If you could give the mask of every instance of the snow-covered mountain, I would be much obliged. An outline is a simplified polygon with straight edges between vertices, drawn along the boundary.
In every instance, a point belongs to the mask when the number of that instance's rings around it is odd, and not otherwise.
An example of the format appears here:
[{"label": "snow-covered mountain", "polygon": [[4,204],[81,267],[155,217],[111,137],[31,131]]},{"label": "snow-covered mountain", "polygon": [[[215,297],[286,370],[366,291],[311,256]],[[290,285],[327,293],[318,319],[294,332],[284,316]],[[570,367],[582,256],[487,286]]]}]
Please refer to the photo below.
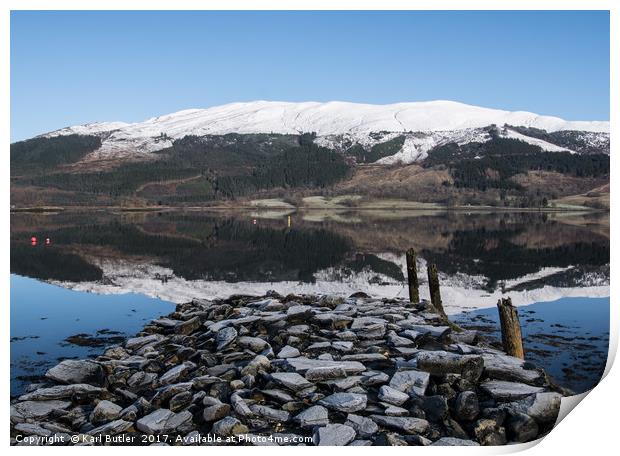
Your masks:
[{"label": "snow-covered mountain", "polygon": [[[449,142],[467,143],[473,141],[487,141],[490,137],[486,129],[489,125],[529,127],[544,130],[548,132],[571,131],[587,132],[594,141],[608,140],[609,121],[566,121],[560,118],[519,111],[514,112],[480,107],[449,101],[416,102],[379,105],[338,102],[319,103],[315,102],[292,103],[282,102],[256,101],[245,103],[236,103],[204,109],[189,109],[135,123],[111,122],[100,122],[64,128],[42,135],[49,137],[73,134],[90,134],[102,137],[102,146],[87,158],[120,158],[135,155],[146,155],[170,146],[173,140],[190,135],[221,135],[231,133],[265,133],[296,134],[312,132],[317,134],[316,143],[333,148],[341,148],[343,144],[360,144],[367,147],[400,135],[405,135],[405,143],[397,154],[383,159],[383,163],[411,163],[425,158],[428,151],[434,147]],[[550,151],[569,150],[541,139],[528,136],[510,129],[499,129],[502,135],[526,141]]]}]

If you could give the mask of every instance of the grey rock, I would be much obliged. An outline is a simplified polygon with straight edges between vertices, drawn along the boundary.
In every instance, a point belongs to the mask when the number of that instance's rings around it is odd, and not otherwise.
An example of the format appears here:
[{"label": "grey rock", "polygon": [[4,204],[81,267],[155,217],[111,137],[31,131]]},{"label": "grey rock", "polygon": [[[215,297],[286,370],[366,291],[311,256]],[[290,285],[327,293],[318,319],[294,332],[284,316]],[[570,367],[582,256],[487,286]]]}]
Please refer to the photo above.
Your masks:
[{"label": "grey rock", "polygon": [[426,372],[415,370],[403,370],[395,373],[390,381],[389,386],[399,391],[408,393],[409,394],[416,394],[420,396],[424,396],[430,380],[430,375]]},{"label": "grey rock", "polygon": [[372,446],[373,444],[374,443],[370,440],[354,440],[347,446]]},{"label": "grey rock", "polygon": [[133,425],[133,423],[129,421],[120,420],[120,419],[105,424],[89,431],[88,432],[89,435],[114,435],[123,433],[130,429]]},{"label": "grey rock", "polygon": [[332,346],[331,342],[317,342],[312,344],[306,348],[306,351],[313,351],[324,350],[332,348]]},{"label": "grey rock", "polygon": [[150,373],[142,371],[138,371],[131,376],[127,381],[127,385],[132,388],[135,388],[147,385],[149,385],[154,382],[157,378],[157,374],[153,373]]},{"label": "grey rock", "polygon": [[179,413],[175,413],[167,409],[157,409],[148,415],[143,417],[136,422],[137,429],[148,434],[164,434],[173,432],[180,433],[191,425],[192,419],[192,414],[188,411],[184,411]]},{"label": "grey rock", "polygon": [[329,422],[327,409],[319,405],[315,405],[308,408],[294,417],[294,421],[298,422],[301,427],[304,428],[318,426],[322,426],[328,424]]},{"label": "grey rock", "polygon": [[293,396],[292,396],[284,391],[279,389],[265,389],[261,390],[262,394],[270,398],[282,403],[289,402],[294,400]]},{"label": "grey rock", "polygon": [[366,367],[362,363],[355,361],[348,361],[344,360],[340,361],[334,361],[319,359],[311,359],[304,357],[297,357],[284,360],[278,360],[273,363],[279,363],[292,369],[299,373],[304,374],[309,369],[319,367],[334,367],[339,366],[343,368],[348,375],[356,374],[365,371]]},{"label": "grey rock", "polygon": [[101,400],[97,405],[92,412],[90,417],[90,421],[95,425],[97,425],[109,422],[115,420],[119,418],[122,407],[110,401],[106,400]]},{"label": "grey rock", "polygon": [[353,342],[347,341],[335,341],[333,342],[332,343],[332,347],[336,350],[340,352],[350,352],[353,348]]},{"label": "grey rock", "polygon": [[523,413],[515,413],[510,416],[506,426],[509,438],[514,441],[519,442],[528,442],[535,439],[538,435],[539,431],[539,427],[534,419]]},{"label": "grey rock", "polygon": [[193,394],[189,391],[184,391],[186,392],[181,392],[177,394],[170,399],[169,405],[169,409],[174,412],[178,412],[188,407],[192,402],[193,398]]},{"label": "grey rock", "polygon": [[327,426],[316,428],[314,436],[315,441],[318,446],[342,446],[346,445],[355,439],[356,435],[356,431],[352,428],[346,425],[340,424],[328,424]]},{"label": "grey rock", "polygon": [[409,434],[424,434],[429,428],[429,422],[423,419],[408,417],[394,417],[378,415],[371,415],[370,418],[381,426]]},{"label": "grey rock", "polygon": [[317,367],[306,370],[305,377],[306,379],[312,382],[317,382],[339,378],[348,376],[345,370],[342,366],[333,366],[331,367]]},{"label": "grey rock", "polygon": [[103,369],[99,363],[87,360],[65,360],[47,371],[45,376],[57,382],[65,384],[78,384],[83,383],[98,386],[105,386],[105,374]]},{"label": "grey rock", "polygon": [[21,434],[26,435],[34,435],[44,437],[48,437],[53,433],[48,429],[46,429],[41,426],[37,424],[31,423],[20,423],[16,425],[13,428]]},{"label": "grey rock", "polygon": [[357,433],[358,437],[368,438],[374,436],[378,431],[378,425],[374,421],[369,418],[353,414],[348,414],[345,424],[353,428]]},{"label": "grey rock", "polygon": [[358,337],[366,339],[373,339],[383,337],[386,331],[386,321],[382,319],[373,317],[361,317],[353,319],[350,329],[355,332]]},{"label": "grey rock", "polygon": [[243,398],[236,393],[233,393],[230,398],[231,405],[238,416],[245,417],[253,417],[254,415],[253,411],[251,410],[249,406]]},{"label": "grey rock", "polygon": [[205,375],[203,376],[196,377],[191,380],[190,387],[192,386],[198,390],[202,390],[207,388],[214,384],[221,383],[224,381],[218,377],[209,375]]},{"label": "grey rock", "polygon": [[372,386],[384,384],[388,382],[390,378],[386,373],[382,372],[376,372],[366,372],[362,374],[361,380],[362,384],[368,386]]},{"label": "grey rock", "polygon": [[558,393],[552,392],[541,392],[533,395],[519,401],[503,404],[502,407],[514,412],[521,412],[533,418],[540,424],[550,423],[554,423],[557,419],[560,409],[562,396]]},{"label": "grey rock", "polygon": [[297,422],[303,428],[318,426],[322,426],[329,423],[328,413],[326,408],[319,405],[314,405],[308,408],[294,417],[293,420]]},{"label": "grey rock", "polygon": [[544,381],[544,376],[542,372],[536,369],[524,369],[525,361],[518,358],[502,354],[482,354],[485,366],[484,370],[487,377],[491,379],[518,382],[524,383],[536,386],[540,384]]},{"label": "grey rock", "polygon": [[158,334],[151,334],[151,335],[139,337],[131,338],[126,341],[125,346],[126,349],[132,351],[138,350],[148,344],[154,344],[164,340],[165,336]]},{"label": "grey rock", "polygon": [[358,394],[341,392],[339,393],[335,393],[326,397],[320,401],[320,404],[330,409],[345,412],[357,412],[365,409],[367,404],[367,396],[363,394]]},{"label": "grey rock", "polygon": [[279,423],[283,423],[289,421],[291,415],[287,412],[262,405],[251,405],[250,408],[253,413],[269,421]]},{"label": "grey rock", "polygon": [[65,410],[71,406],[71,402],[67,401],[54,400],[42,401],[25,401],[12,404],[10,408],[11,421],[13,422],[22,421],[27,419],[38,420],[46,418],[53,410]]},{"label": "grey rock", "polygon": [[388,359],[386,356],[380,353],[359,353],[357,354],[345,355],[341,357],[341,361],[358,361],[362,363],[366,363],[387,361]]},{"label": "grey rock", "polygon": [[497,446],[506,444],[506,435],[504,427],[499,426],[496,420],[488,419],[482,419],[475,422],[474,433],[479,443],[484,446]]},{"label": "grey rock", "polygon": [[231,410],[231,408],[229,404],[220,403],[206,407],[203,411],[203,417],[206,422],[210,422],[219,420],[229,415]]},{"label": "grey rock", "polygon": [[412,330],[423,335],[427,335],[434,338],[438,339],[442,339],[452,331],[448,326],[443,326],[421,325],[414,324],[412,325],[408,325],[407,328],[408,330]]},{"label": "grey rock", "polygon": [[413,340],[405,337],[398,336],[394,330],[390,330],[386,338],[389,344],[395,347],[400,347],[404,346],[406,347],[413,346],[414,344]]},{"label": "grey rock", "polygon": [[295,325],[291,326],[287,329],[287,333],[294,336],[306,336],[308,335],[310,331],[310,327],[307,325],[302,325]]},{"label": "grey rock", "polygon": [[248,428],[244,425],[237,419],[233,417],[229,416],[214,423],[212,428],[212,432],[217,435],[222,436],[229,436],[234,435],[245,434],[249,432]]},{"label": "grey rock", "polygon": [[446,418],[448,414],[448,406],[446,398],[442,396],[438,395],[432,396],[423,396],[421,403],[421,407],[424,411],[427,419],[434,422],[439,422]]},{"label": "grey rock", "polygon": [[521,399],[537,393],[543,392],[543,388],[539,387],[536,387],[521,383],[495,380],[489,380],[491,381],[486,381],[480,384],[481,389],[495,399],[499,401],[509,401]]},{"label": "grey rock", "polygon": [[387,416],[391,416],[400,417],[407,416],[409,415],[409,411],[407,409],[390,404],[382,402],[381,405],[385,406],[384,414]]},{"label": "grey rock", "polygon": [[480,446],[478,443],[472,440],[462,439],[457,438],[453,437],[443,437],[431,444],[431,446]]},{"label": "grey rock", "polygon": [[253,337],[245,336],[239,338],[237,342],[241,347],[248,348],[253,351],[257,353],[261,351],[270,346],[268,342],[258,337]]},{"label": "grey rock", "polygon": [[416,356],[417,368],[435,375],[443,375],[451,373],[455,373],[470,381],[477,381],[480,377],[484,369],[484,361],[481,355],[460,355],[444,351],[421,351]]},{"label": "grey rock", "polygon": [[39,401],[57,400],[60,399],[70,398],[77,395],[82,396],[96,397],[103,392],[102,388],[93,386],[88,384],[74,384],[70,385],[59,385],[46,388],[41,388],[26,394],[19,397],[19,400],[24,401],[34,400]]},{"label": "grey rock", "polygon": [[197,366],[191,362],[186,362],[170,369],[161,376],[157,382],[161,385],[168,385],[172,384],[177,383],[184,377],[192,370]]},{"label": "grey rock", "polygon": [[472,391],[465,391],[457,395],[454,405],[454,415],[460,420],[469,421],[473,420],[478,416],[480,409],[477,395]]},{"label": "grey rock", "polygon": [[294,358],[300,356],[301,353],[298,349],[293,347],[289,345],[288,345],[284,347],[278,352],[277,357],[283,359],[290,358]]},{"label": "grey rock", "polygon": [[406,402],[409,398],[409,395],[396,389],[386,385],[385,385],[380,388],[378,395],[378,400],[391,404],[399,406]]},{"label": "grey rock", "polygon": [[199,317],[195,317],[186,321],[176,324],[174,328],[175,333],[183,335],[188,335],[198,330],[202,325],[201,321]]},{"label": "grey rock", "polygon": [[296,392],[309,388],[314,385],[297,373],[286,373],[280,372],[271,374],[271,378],[277,383]]},{"label": "grey rock", "polygon": [[288,308],[286,314],[288,319],[306,317],[312,316],[312,307],[305,305],[295,305]]},{"label": "grey rock", "polygon": [[218,331],[216,336],[217,350],[222,350],[227,347],[231,344],[236,340],[238,334],[237,330],[233,327],[225,327]]}]

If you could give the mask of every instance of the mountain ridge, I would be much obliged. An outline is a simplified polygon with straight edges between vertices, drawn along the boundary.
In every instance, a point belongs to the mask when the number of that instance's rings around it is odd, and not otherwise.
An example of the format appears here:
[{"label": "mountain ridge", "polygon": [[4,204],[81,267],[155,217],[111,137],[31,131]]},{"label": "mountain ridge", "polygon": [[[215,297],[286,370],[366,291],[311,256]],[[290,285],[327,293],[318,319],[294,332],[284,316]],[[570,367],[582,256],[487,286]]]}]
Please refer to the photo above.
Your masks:
[{"label": "mountain ridge", "polygon": [[[567,121],[557,117],[540,115],[525,111],[509,111],[486,108],[446,100],[400,103],[380,105],[343,102],[289,102],[261,101],[234,103],[202,109],[188,109],[150,118],[142,122],[129,123],[117,122],[98,122],[67,127],[38,136],[51,137],[75,134],[100,136],[103,143],[90,159],[111,159],[147,155],[172,146],[173,141],[188,136],[267,133],[288,134],[316,133],[320,145],[336,149],[342,140],[367,147],[378,144],[372,133],[383,133],[383,139],[391,137],[385,135],[425,133],[423,140],[413,137],[408,140],[400,155],[394,159],[409,163],[423,159],[427,151],[439,144],[452,141],[458,142],[489,139],[485,132],[476,131],[492,125],[507,125],[544,130],[549,133],[561,131],[576,131],[604,135],[609,131],[609,121]],[[522,140],[537,144],[547,151],[570,150],[526,137]]]}]

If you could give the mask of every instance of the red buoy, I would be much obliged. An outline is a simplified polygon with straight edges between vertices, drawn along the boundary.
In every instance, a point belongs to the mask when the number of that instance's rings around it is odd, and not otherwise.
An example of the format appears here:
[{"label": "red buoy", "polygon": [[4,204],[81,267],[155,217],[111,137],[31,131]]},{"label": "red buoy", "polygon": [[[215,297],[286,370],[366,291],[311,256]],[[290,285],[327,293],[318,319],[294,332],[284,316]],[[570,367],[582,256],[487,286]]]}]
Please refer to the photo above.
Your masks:
[{"label": "red buoy", "polygon": [[36,246],[37,244],[37,238],[36,236],[32,236],[31,239],[31,244],[32,246]]}]

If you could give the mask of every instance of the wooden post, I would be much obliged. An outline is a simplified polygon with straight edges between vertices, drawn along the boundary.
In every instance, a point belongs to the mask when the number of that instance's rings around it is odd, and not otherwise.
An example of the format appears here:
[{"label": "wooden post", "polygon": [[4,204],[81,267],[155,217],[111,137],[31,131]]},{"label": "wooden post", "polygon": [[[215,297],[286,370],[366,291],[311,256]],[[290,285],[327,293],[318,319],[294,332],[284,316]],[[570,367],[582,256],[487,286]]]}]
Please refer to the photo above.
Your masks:
[{"label": "wooden post", "polygon": [[419,286],[417,274],[416,253],[414,249],[410,248],[406,253],[407,272],[408,276],[409,298],[410,302],[416,304],[420,301],[419,296]]},{"label": "wooden post", "polygon": [[498,307],[502,337],[502,342],[504,350],[508,355],[523,359],[524,359],[524,353],[521,329],[517,311],[515,307],[513,306],[510,297],[498,300],[497,307]]},{"label": "wooden post", "polygon": [[436,264],[429,264],[427,267],[427,271],[431,303],[440,314],[444,316],[446,315],[442,304],[440,292],[440,288],[438,276],[437,268]]}]

